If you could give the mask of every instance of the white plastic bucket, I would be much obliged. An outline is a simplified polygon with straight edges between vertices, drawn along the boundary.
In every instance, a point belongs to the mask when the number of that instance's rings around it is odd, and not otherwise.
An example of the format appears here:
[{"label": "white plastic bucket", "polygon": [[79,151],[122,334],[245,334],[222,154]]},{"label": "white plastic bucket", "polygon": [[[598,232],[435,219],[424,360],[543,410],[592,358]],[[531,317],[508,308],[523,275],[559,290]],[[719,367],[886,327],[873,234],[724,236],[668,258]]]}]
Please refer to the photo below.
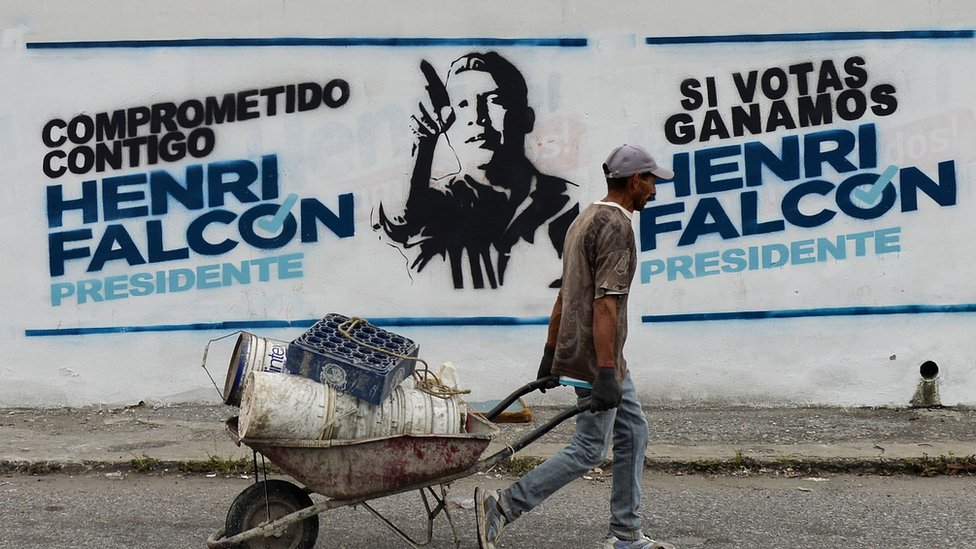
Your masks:
[{"label": "white plastic bucket", "polygon": [[442,399],[417,390],[409,379],[397,387],[390,397],[376,406],[301,376],[277,374],[255,370],[247,375],[240,407],[239,431],[242,438],[265,439],[285,438],[322,440],[329,439],[363,439],[405,434],[456,434],[462,431],[461,403],[455,398]]},{"label": "white plastic bucket", "polygon": [[224,401],[227,405],[239,406],[248,374],[253,371],[261,371],[279,373],[285,372],[286,355],[288,344],[287,342],[259,337],[251,333],[241,332],[234,349],[228,369],[223,395]]}]

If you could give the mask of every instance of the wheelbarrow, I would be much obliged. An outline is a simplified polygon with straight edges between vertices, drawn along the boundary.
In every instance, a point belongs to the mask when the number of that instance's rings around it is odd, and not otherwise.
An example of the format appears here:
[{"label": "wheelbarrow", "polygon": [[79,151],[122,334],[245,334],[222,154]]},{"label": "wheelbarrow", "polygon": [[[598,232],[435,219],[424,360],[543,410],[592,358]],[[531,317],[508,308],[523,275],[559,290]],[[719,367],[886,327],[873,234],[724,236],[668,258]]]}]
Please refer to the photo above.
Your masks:
[{"label": "wheelbarrow", "polygon": [[[237,445],[244,444],[253,450],[256,482],[240,493],[230,506],[224,526],[206,540],[210,549],[231,547],[309,549],[315,545],[319,527],[318,515],[329,510],[350,506],[361,506],[375,516],[410,547],[419,548],[432,540],[434,519],[443,513],[450,525],[457,547],[461,543],[449,511],[447,499],[450,482],[489,469],[523,449],[561,423],[589,407],[588,398],[568,408],[515,443],[483,459],[479,459],[499,430],[490,422],[520,397],[547,385],[552,378],[543,378],[519,388],[483,416],[472,411],[467,414],[465,432],[461,434],[403,435],[358,440],[298,440],[284,439],[264,440],[239,437],[237,416],[226,421],[226,430]],[[418,490],[425,508],[427,521],[424,540],[415,540],[369,504],[370,500]],[[304,486],[278,479],[267,480],[259,481],[258,453]],[[312,492],[325,497],[313,503]]]}]

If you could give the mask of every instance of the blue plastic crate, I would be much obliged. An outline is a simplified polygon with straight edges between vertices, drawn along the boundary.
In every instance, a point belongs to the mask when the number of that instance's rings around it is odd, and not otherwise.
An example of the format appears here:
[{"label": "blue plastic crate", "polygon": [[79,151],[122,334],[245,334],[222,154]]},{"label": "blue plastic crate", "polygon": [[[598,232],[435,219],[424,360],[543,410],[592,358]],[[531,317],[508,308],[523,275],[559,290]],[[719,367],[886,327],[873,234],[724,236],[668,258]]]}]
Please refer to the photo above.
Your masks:
[{"label": "blue plastic crate", "polygon": [[382,351],[388,351],[402,356],[417,357],[419,352],[419,345],[405,337],[382,329],[362,321],[348,333],[355,339],[369,346],[363,346],[343,335],[338,327],[351,319],[343,315],[332,313],[319,321],[301,336],[292,341],[288,347],[285,368],[291,373],[317,380],[372,404],[378,404],[388,397],[401,382],[414,372],[416,361],[395,356]]}]

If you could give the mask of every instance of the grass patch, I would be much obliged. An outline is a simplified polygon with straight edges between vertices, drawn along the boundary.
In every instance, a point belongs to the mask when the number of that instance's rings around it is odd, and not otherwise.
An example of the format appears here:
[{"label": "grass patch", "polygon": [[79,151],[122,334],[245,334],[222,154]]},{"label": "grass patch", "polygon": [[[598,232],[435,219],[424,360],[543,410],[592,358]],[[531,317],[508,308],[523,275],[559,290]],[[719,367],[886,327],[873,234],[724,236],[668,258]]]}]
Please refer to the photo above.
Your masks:
[{"label": "grass patch", "polygon": [[28,462],[23,465],[23,472],[29,475],[40,475],[53,474],[61,472],[63,468],[62,464],[58,462],[41,461],[39,462]]},{"label": "grass patch", "polygon": [[159,459],[143,455],[141,456],[134,456],[132,460],[130,460],[130,466],[134,471],[142,473],[151,472],[161,469],[161,462]]},{"label": "grass patch", "polygon": [[[180,472],[195,473],[214,473],[226,475],[233,475],[251,473],[252,461],[249,457],[231,458],[226,458],[210,454],[207,460],[187,461],[180,463],[179,468]],[[279,472],[278,468],[268,463],[268,473]]]},{"label": "grass patch", "polygon": [[948,475],[971,475],[976,474],[976,455],[960,457],[950,454],[932,458],[926,454],[919,458],[905,460],[904,464],[907,472],[925,477]]},{"label": "grass patch", "polygon": [[532,470],[544,461],[544,459],[532,457],[519,457],[513,456],[501,461],[495,468],[497,471],[518,477],[523,476]]},{"label": "grass patch", "polygon": [[830,473],[837,474],[900,475],[910,475],[926,477],[941,476],[976,476],[976,455],[961,457],[952,454],[933,457],[926,454],[916,458],[883,459],[801,458],[790,456],[755,459],[743,455],[737,451],[730,459],[701,459],[688,462],[666,461],[648,461],[647,466],[652,469],[674,473],[709,474],[771,474],[793,476],[803,476]]}]

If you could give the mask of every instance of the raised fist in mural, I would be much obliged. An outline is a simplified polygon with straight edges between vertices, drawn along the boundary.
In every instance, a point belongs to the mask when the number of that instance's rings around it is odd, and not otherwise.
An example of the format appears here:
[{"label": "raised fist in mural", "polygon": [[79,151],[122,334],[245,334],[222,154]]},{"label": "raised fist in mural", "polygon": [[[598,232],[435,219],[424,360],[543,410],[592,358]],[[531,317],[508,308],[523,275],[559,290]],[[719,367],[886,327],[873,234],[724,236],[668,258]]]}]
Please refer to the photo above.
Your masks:
[{"label": "raised fist in mural", "polygon": [[427,81],[426,88],[429,100],[418,103],[418,113],[411,117],[411,127],[417,141],[414,145],[413,154],[417,155],[419,149],[425,147],[434,147],[438,138],[454,121],[455,117],[445,85],[439,78],[434,68],[426,60],[422,60],[420,67]]}]

